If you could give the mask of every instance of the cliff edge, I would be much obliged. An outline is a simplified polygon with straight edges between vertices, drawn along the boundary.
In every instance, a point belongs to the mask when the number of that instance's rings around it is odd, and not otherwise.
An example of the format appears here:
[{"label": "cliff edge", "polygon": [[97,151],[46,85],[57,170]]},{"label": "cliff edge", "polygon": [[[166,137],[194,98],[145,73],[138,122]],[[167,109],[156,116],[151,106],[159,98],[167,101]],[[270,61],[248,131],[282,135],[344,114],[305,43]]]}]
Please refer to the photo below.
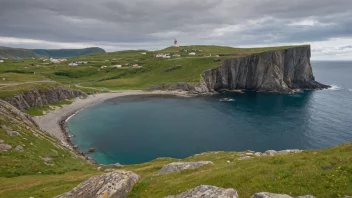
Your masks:
[{"label": "cliff edge", "polygon": [[311,53],[310,46],[300,46],[283,50],[273,51],[250,55],[246,57],[228,59],[222,62],[220,67],[202,72],[202,80],[200,89],[204,92],[212,92],[226,89],[229,90],[238,90],[238,89],[262,92],[266,92],[283,93],[287,94],[295,92],[298,89],[308,89],[312,90],[329,88],[330,86],[319,83],[314,78],[310,61]]}]

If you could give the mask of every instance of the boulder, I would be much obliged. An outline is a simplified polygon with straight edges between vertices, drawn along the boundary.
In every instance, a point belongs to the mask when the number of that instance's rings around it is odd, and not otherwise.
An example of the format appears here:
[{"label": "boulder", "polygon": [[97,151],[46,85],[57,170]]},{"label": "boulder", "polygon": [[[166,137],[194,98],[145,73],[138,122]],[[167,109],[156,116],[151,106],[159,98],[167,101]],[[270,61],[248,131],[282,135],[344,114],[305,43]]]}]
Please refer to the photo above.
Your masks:
[{"label": "boulder", "polygon": [[197,162],[175,162],[168,164],[164,166],[163,167],[158,173],[158,175],[160,175],[175,172],[180,172],[181,170],[190,169],[195,169],[205,165],[213,165],[213,162],[209,161],[199,161]]},{"label": "boulder", "polygon": [[11,149],[12,147],[10,145],[2,143],[0,143],[0,152],[3,151],[7,151]]},{"label": "boulder", "polygon": [[[286,194],[277,194],[265,192],[262,192],[254,194],[251,198],[293,198],[293,197]],[[314,196],[308,195],[304,195],[306,196],[301,196],[295,198],[315,198]]]},{"label": "boulder", "polygon": [[178,195],[174,195],[166,197],[167,198],[238,198],[238,196],[237,191],[231,188],[227,189],[216,187],[215,186],[201,185],[190,190],[182,193]]},{"label": "boulder", "polygon": [[264,153],[266,155],[273,156],[277,154],[278,152],[274,150],[269,150]]},{"label": "boulder", "polygon": [[16,131],[13,130],[5,125],[2,125],[1,128],[3,128],[9,136],[19,136],[20,134]]},{"label": "boulder", "polygon": [[15,147],[15,150],[18,151],[23,151],[24,150],[23,146],[19,145]]},{"label": "boulder", "polygon": [[126,198],[134,185],[141,179],[138,175],[134,173],[129,171],[118,170],[113,172],[107,173],[97,176],[92,177],[85,181],[80,184],[71,191],[58,196],[55,198],[74,198],[78,197],[91,198]]},{"label": "boulder", "polygon": [[90,148],[89,147],[88,152],[91,153],[95,152],[96,149],[94,148]]}]

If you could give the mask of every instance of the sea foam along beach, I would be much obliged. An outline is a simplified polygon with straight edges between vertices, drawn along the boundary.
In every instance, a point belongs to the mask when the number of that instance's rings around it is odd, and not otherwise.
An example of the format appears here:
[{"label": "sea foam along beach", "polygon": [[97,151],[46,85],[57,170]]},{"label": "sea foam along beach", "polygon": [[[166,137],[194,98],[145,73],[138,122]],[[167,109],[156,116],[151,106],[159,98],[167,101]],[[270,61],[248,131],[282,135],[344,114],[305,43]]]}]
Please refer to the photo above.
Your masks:
[{"label": "sea foam along beach", "polygon": [[72,148],[71,142],[69,140],[68,134],[65,130],[65,124],[68,119],[81,110],[87,107],[104,101],[108,99],[125,96],[134,95],[174,95],[186,97],[192,96],[188,92],[180,91],[154,91],[150,92],[146,91],[141,91],[135,90],[137,91],[126,91],[103,93],[93,95],[89,95],[88,97],[83,99],[79,98],[75,99],[72,104],[66,105],[61,108],[57,110],[51,111],[46,114],[42,116],[37,116],[33,118],[41,129],[51,134],[61,141],[63,145],[69,148]]}]

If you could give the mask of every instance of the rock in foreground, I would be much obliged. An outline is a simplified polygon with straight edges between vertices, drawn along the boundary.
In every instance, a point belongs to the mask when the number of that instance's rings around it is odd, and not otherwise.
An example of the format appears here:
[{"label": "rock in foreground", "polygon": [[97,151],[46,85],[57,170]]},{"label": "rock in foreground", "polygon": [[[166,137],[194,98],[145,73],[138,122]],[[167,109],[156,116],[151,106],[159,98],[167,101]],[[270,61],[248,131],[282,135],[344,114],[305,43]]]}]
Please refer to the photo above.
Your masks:
[{"label": "rock in foreground", "polygon": [[185,192],[178,195],[173,196],[169,196],[166,198],[238,198],[238,196],[237,191],[231,188],[230,189],[226,189],[213,186],[203,185],[197,187]]},{"label": "rock in foreground", "polygon": [[[257,193],[252,196],[251,198],[294,198],[290,196],[285,194],[277,194],[265,192],[260,192],[262,193]],[[304,195],[306,196],[301,196],[295,198],[315,198],[314,196],[308,195]]]},{"label": "rock in foreground", "polygon": [[80,184],[71,191],[61,195],[57,196],[57,198],[74,198],[78,197],[91,198],[103,198],[107,197],[112,198],[125,198],[131,190],[134,185],[140,180],[140,176],[132,172],[128,171],[119,170],[109,173],[103,174],[98,176],[92,177],[85,181]]},{"label": "rock in foreground", "polygon": [[164,166],[163,167],[158,173],[158,175],[160,175],[174,172],[178,172],[182,170],[189,169],[195,169],[200,167],[204,165],[213,165],[213,162],[209,161],[200,161],[196,162],[175,162],[168,164]]}]

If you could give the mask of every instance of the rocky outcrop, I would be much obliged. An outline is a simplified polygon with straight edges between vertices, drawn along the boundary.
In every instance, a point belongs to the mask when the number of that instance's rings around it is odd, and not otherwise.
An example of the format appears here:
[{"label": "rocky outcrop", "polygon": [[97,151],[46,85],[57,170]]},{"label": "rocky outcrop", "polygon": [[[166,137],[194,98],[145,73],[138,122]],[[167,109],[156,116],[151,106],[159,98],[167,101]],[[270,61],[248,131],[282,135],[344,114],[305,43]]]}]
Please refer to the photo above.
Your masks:
[{"label": "rocky outcrop", "polygon": [[202,185],[195,188],[180,194],[178,195],[165,197],[168,198],[238,198],[238,196],[237,191],[231,188],[229,189],[219,188],[219,187],[204,185]]},{"label": "rocky outcrop", "polygon": [[309,90],[330,88],[330,86],[316,82],[314,78],[310,61],[311,53],[309,45],[289,48],[284,50],[270,51],[238,58],[231,58],[224,60],[218,68],[207,70],[201,74],[202,78],[199,84],[195,85],[183,82],[149,87],[153,90],[181,90],[188,91],[195,94],[206,94],[223,91],[224,90],[245,90],[261,92],[280,93],[288,94],[293,93],[298,90],[302,90],[309,89]]},{"label": "rocky outcrop", "polygon": [[250,159],[251,158],[255,156],[259,157],[260,156],[272,156],[281,155],[294,154],[303,152],[303,150],[293,149],[289,149],[285,150],[279,150],[281,151],[269,150],[265,151],[264,153],[251,151],[241,152],[240,151],[238,160]]},{"label": "rocky outcrop", "polygon": [[140,180],[140,176],[130,171],[125,171],[120,170],[108,173],[97,176],[90,178],[79,185],[69,192],[61,195],[57,196],[57,198],[74,198],[78,197],[91,198],[107,198],[105,197],[114,198],[125,198],[131,190],[134,185]]},{"label": "rocky outcrop", "polygon": [[[252,196],[251,198],[292,198],[294,197],[284,194],[277,194],[265,192],[260,192],[262,193],[257,193]],[[301,196],[295,198],[315,198],[314,196],[308,195],[304,195],[306,196]]]},{"label": "rocky outcrop", "polygon": [[199,161],[197,162],[174,162],[166,165],[162,167],[162,168],[158,173],[158,175],[160,175],[175,172],[180,172],[181,170],[190,169],[195,169],[205,165],[213,165],[213,162],[209,161]]},{"label": "rocky outcrop", "polygon": [[282,50],[253,54],[246,57],[229,59],[222,62],[221,66],[217,68],[205,71],[202,75],[204,81],[209,92],[227,89],[230,90],[236,90],[241,89],[262,92],[291,93],[298,89],[321,89],[328,88],[329,86],[316,82],[314,78],[310,61],[311,53],[310,46],[300,46]]},{"label": "rocky outcrop", "polygon": [[52,87],[50,88],[45,90],[41,90],[35,89],[29,91],[9,98],[4,99],[14,106],[23,111],[24,110],[35,107],[41,107],[45,105],[56,103],[63,100],[68,99],[70,99],[78,97],[84,97],[88,96],[85,93],[78,90],[71,90],[61,87]]}]

